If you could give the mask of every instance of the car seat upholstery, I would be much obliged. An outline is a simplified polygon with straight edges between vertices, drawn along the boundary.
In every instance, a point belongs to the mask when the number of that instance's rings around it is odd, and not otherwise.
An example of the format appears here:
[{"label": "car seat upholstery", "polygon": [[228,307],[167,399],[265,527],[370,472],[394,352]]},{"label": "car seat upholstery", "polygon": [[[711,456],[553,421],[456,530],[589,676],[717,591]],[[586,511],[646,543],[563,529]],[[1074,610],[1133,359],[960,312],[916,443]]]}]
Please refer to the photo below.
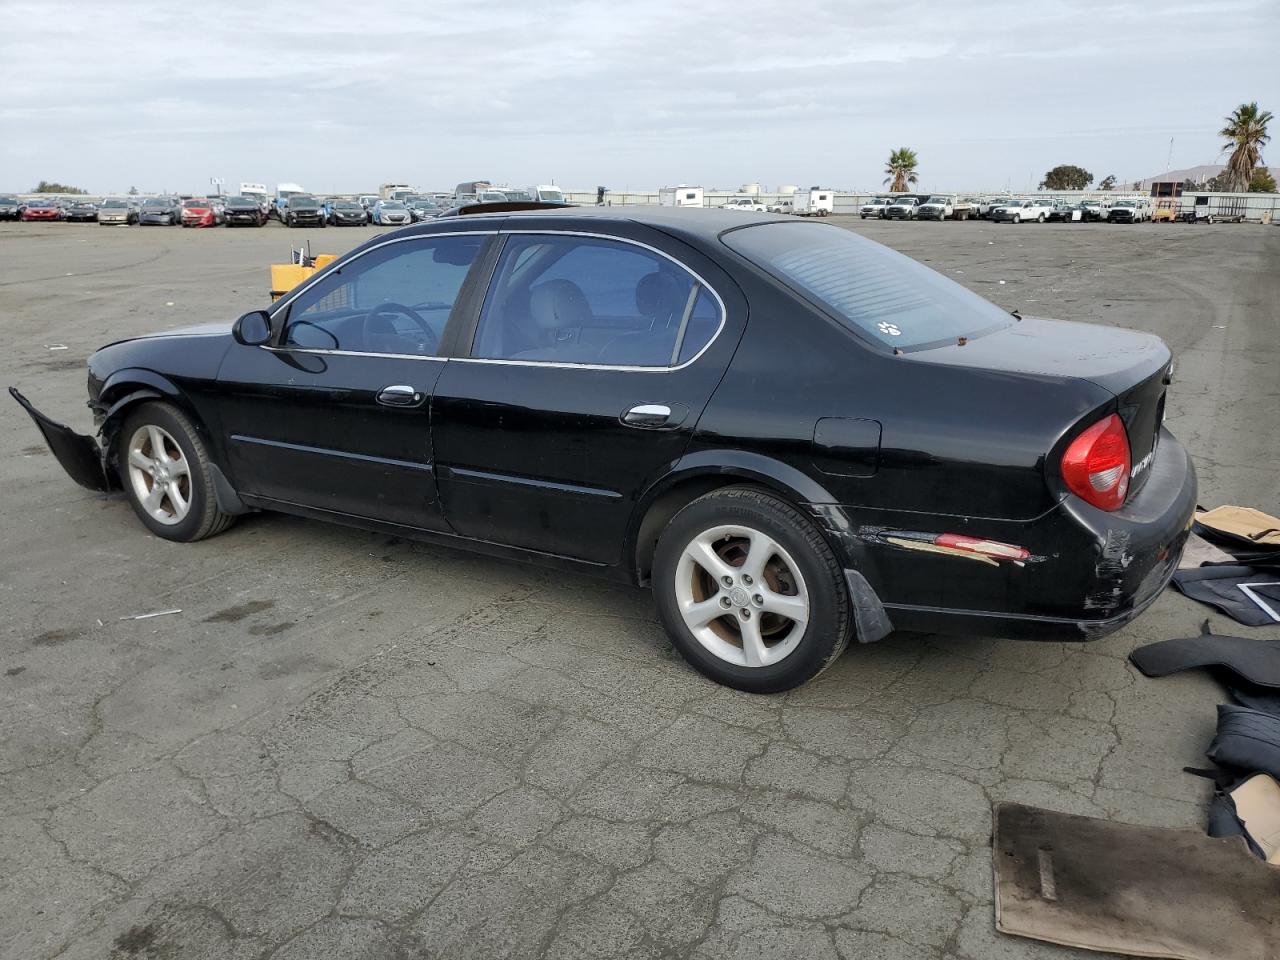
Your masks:
[{"label": "car seat upholstery", "polygon": [[642,329],[625,332],[611,339],[599,352],[597,360],[604,363],[623,365],[665,365],[670,359],[688,294],[687,284],[681,284],[670,273],[655,271],[641,277],[636,286],[635,301],[639,315],[649,322]]},{"label": "car seat upholstery", "polygon": [[555,279],[536,285],[530,292],[530,314],[544,345],[514,354],[513,359],[582,362],[578,355],[577,342],[582,327],[592,321],[592,311],[585,295],[577,284],[567,279]]}]

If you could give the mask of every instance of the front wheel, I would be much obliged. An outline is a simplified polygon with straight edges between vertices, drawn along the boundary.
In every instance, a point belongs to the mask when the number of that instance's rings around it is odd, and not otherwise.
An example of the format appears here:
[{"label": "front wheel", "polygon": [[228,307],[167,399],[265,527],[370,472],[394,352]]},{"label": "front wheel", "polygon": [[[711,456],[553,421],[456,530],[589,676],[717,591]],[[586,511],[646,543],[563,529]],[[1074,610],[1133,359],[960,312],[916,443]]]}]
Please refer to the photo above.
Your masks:
[{"label": "front wheel", "polygon": [[1042,213],[1037,217],[1037,222],[1043,224],[1046,219],[1045,215]]},{"label": "front wheel", "polygon": [[121,427],[117,442],[117,465],[122,486],[137,515],[152,533],[165,539],[181,542],[194,542],[222,532],[234,521],[234,517],[221,511],[217,504],[208,454],[203,440],[194,425],[180,410],[166,403],[149,402],[140,405],[127,415]]},{"label": "front wheel", "polygon": [[1015,214],[1012,218],[1012,223],[1017,224],[1021,224],[1021,219],[1020,215]]},{"label": "front wheel", "polygon": [[771,693],[795,688],[823,672],[845,649],[852,629],[850,603],[841,567],[829,545],[805,516],[780,498],[750,487],[730,487],[709,493],[683,508],[661,533],[654,559],[653,584],[659,615],[674,645],[688,662],[711,680],[748,692]]}]

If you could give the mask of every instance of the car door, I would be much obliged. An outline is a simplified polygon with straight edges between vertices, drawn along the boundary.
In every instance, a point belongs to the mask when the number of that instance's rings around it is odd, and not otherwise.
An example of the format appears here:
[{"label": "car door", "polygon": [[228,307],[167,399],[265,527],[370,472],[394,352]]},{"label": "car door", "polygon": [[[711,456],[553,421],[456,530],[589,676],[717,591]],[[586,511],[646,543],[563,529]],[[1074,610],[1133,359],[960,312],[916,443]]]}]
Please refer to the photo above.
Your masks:
[{"label": "car door", "polygon": [[433,432],[441,495],[450,527],[465,536],[603,564],[616,563],[639,494],[683,454],[701,413],[729,361],[745,323],[746,304],[735,285],[712,262],[661,233],[634,225],[610,224],[613,236],[545,230],[506,233],[473,335],[460,338],[457,357],[451,357],[434,391]]},{"label": "car door", "polygon": [[430,430],[430,397],[445,362],[439,348],[448,319],[489,235],[469,233],[395,239],[370,247],[307,286],[273,313],[274,338],[269,346],[233,346],[218,374],[217,392],[224,443],[236,487],[247,499],[267,505],[293,505],[329,513],[428,529],[444,529],[434,472]]}]

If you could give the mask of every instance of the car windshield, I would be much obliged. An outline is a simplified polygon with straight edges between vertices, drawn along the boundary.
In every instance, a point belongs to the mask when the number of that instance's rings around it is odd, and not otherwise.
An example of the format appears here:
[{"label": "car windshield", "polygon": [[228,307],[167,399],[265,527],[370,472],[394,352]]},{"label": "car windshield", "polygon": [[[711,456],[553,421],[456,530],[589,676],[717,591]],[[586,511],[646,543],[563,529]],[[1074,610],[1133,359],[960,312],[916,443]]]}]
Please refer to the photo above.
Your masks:
[{"label": "car windshield", "polygon": [[483,191],[478,195],[478,199],[482,202],[504,202],[509,199],[506,194],[495,191]]},{"label": "car windshield", "polygon": [[143,205],[147,207],[151,207],[168,208],[170,205],[168,201],[156,198],[145,200]]},{"label": "car windshield", "polygon": [[541,189],[539,192],[539,199],[544,202],[563,202],[564,198],[562,192],[555,190]]},{"label": "car windshield", "polygon": [[17,198],[10,196],[0,196],[0,203],[5,204],[17,204]]},{"label": "car windshield", "polygon": [[198,200],[192,199],[184,202],[183,206],[187,209],[201,209],[208,208],[211,203],[207,200]]},{"label": "car windshield", "polygon": [[347,201],[339,202],[334,204],[335,209],[346,210],[360,210],[364,209],[358,203]]},{"label": "car windshield", "polygon": [[928,202],[931,204],[942,204],[944,205],[949,202],[949,197],[943,196],[931,196]]},{"label": "car windshield", "polygon": [[728,232],[721,237],[725,245],[820,307],[845,326],[889,347],[906,348],[950,341],[1012,324],[1011,317],[997,306],[908,257],[843,228],[817,224],[769,223]]},{"label": "car windshield", "polygon": [[49,201],[36,200],[38,201],[32,201],[27,205],[31,208],[40,208],[40,209],[53,207],[55,205]]},{"label": "car windshield", "polygon": [[405,205],[398,201],[384,201],[382,204],[382,210],[406,210]]},{"label": "car windshield", "polygon": [[296,209],[310,209],[318,207],[319,203],[315,198],[296,196],[290,199],[289,203],[289,207]]}]

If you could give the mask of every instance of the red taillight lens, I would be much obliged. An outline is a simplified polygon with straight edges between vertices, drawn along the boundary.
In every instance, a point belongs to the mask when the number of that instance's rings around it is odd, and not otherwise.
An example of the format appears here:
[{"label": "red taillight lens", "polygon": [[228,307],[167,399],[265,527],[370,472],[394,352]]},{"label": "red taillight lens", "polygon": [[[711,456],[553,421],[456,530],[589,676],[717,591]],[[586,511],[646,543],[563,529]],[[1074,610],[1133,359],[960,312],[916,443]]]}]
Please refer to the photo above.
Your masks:
[{"label": "red taillight lens", "polygon": [[1061,463],[1061,473],[1064,481],[1071,492],[1100,509],[1112,511],[1122,506],[1129,488],[1130,474],[1130,448],[1124,424],[1118,415],[1112,414],[1085,430],[1072,442],[1063,455]]}]

